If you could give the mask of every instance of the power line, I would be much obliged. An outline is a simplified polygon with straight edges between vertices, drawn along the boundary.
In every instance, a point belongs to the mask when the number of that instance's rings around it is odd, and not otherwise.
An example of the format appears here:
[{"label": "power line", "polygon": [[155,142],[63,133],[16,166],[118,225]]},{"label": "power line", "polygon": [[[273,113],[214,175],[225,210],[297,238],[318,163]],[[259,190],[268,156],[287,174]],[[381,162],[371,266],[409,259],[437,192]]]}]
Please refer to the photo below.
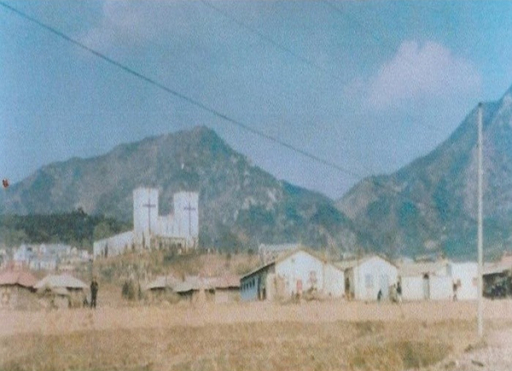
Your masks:
[{"label": "power line", "polygon": [[[224,10],[206,0],[200,0],[204,5],[236,24],[241,28],[255,35],[262,40],[268,43],[277,49],[293,57],[302,63],[307,65],[337,80],[344,84],[349,84],[351,80],[342,78],[338,75],[331,72],[322,66],[317,64],[295,52],[291,49],[277,42],[270,37],[243,22]],[[345,17],[352,25],[365,31],[364,25],[345,14],[338,8],[326,0],[323,0],[323,2]],[[369,32],[370,36],[380,44],[387,47],[394,52],[396,52],[395,48],[385,44],[382,39],[381,39],[373,33]],[[441,133],[441,130],[431,125],[423,124],[422,126],[431,131]],[[408,72],[416,81],[420,82],[417,76],[408,71]],[[406,114],[407,118],[412,121],[415,121],[411,114]],[[415,65],[409,61],[405,61],[412,67]]]},{"label": "power line", "polygon": [[61,38],[88,52],[131,75],[136,77],[168,93],[185,101],[190,104],[199,108],[227,122],[253,134],[268,140],[320,163],[356,178],[360,178],[361,175],[318,156],[263,132],[255,129],[240,121],[232,118],[225,114],[203,103],[173,89],[172,89],[161,83],[139,72],[76,40],[68,36],[55,28],[44,23],[33,17],[32,17],[21,11],[0,1],[0,5],[15,13],[19,16],[27,20],[36,24],[44,29]]},{"label": "power line", "polygon": [[200,0],[205,6],[211,9],[220,14],[224,17],[230,20],[242,28],[257,36],[262,40],[270,44],[276,48],[292,56],[303,63],[323,73],[335,78],[339,79],[339,77],[333,74],[325,68],[298,54],[289,48],[277,42],[271,38],[254,28],[244,23],[225,11],[206,0]]},{"label": "power line", "polygon": [[[253,28],[247,25],[227,12],[213,5],[206,0],[201,0],[202,3],[236,24],[242,28],[256,35],[261,39],[269,43],[278,49],[288,54],[302,62],[322,72],[327,73],[331,76],[345,83],[349,82],[342,79],[338,76],[330,73],[322,67],[315,64],[286,47],[283,46],[264,34]],[[327,0],[322,1],[328,5],[352,24],[363,31],[368,33],[378,44],[387,48],[393,52],[398,50],[386,42],[380,37],[373,32],[367,30],[362,23],[346,14],[337,7]],[[370,178],[373,184],[380,188],[389,190],[394,194],[418,206],[423,206],[438,212],[440,210],[435,206],[426,204],[399,193],[393,188],[378,182],[375,178]],[[422,125],[432,131],[440,132],[438,129],[430,125]],[[421,82],[416,75],[412,74],[411,71],[407,71],[412,78],[419,82]],[[411,67],[415,67],[412,62],[406,59],[406,63]],[[410,114],[406,114],[408,119],[413,120],[413,118]],[[365,170],[369,171],[369,169],[363,166]],[[349,175],[355,175],[352,171]],[[474,221],[471,218],[467,220]]]},{"label": "power line", "polygon": [[[8,9],[24,19],[34,23],[53,34],[92,54],[110,64],[146,82],[207,112],[227,122],[253,134],[268,140],[290,150],[300,154],[315,161],[358,179],[363,175],[345,168],[286,142],[255,129],[242,122],[232,118],[225,114],[173,89],[172,89],[153,79],[148,77],[92,48],[70,37],[53,27],[48,25],[5,3],[0,1],[0,5]],[[391,188],[375,183],[384,188]],[[417,204],[421,204],[420,203],[412,201]],[[393,193],[398,193],[393,190]]]},{"label": "power line", "polygon": [[[108,63],[145,82],[156,87],[161,90],[185,101],[192,105],[201,109],[233,125],[262,138],[266,139],[312,160],[351,176],[355,178],[360,179],[362,175],[332,162],[277,138],[255,129],[240,121],[232,118],[225,114],[203,103],[173,89],[151,78],[146,76],[127,66],[107,56],[68,36],[62,32],[24,13],[19,10],[0,1],[0,5],[21,17],[35,24],[51,33],[92,54]],[[400,193],[393,188],[379,182],[372,178],[372,183],[377,187],[391,191],[393,194],[418,206],[423,206],[432,210],[440,212],[437,207],[411,198]],[[465,218],[466,219],[475,222],[472,218]]]}]

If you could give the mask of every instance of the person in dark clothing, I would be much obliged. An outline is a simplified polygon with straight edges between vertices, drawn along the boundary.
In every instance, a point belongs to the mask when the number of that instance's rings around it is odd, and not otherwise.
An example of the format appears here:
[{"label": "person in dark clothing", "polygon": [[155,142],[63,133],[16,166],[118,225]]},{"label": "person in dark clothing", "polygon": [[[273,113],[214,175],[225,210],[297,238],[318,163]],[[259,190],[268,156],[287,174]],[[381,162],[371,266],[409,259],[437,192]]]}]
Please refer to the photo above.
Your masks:
[{"label": "person in dark clothing", "polygon": [[93,278],[93,279],[90,286],[91,292],[91,302],[90,304],[91,308],[96,308],[97,300],[97,295],[99,287],[98,283],[96,280],[96,278]]},{"label": "person in dark clothing", "polygon": [[398,280],[396,289],[397,297],[397,302],[400,303],[402,302],[402,288],[400,280],[399,282]]},{"label": "person in dark clothing", "polygon": [[383,295],[382,290],[379,290],[378,292],[377,299],[380,303],[381,300]]}]

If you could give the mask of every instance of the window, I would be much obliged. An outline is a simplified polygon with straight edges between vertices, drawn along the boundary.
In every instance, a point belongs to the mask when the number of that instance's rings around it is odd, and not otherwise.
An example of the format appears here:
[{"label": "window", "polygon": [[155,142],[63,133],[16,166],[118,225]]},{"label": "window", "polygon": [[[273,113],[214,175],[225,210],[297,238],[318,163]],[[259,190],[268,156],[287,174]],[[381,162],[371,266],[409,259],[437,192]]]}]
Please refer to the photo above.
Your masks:
[{"label": "window", "polygon": [[368,288],[373,288],[373,275],[369,274],[368,274],[366,275],[365,276],[365,287]]}]

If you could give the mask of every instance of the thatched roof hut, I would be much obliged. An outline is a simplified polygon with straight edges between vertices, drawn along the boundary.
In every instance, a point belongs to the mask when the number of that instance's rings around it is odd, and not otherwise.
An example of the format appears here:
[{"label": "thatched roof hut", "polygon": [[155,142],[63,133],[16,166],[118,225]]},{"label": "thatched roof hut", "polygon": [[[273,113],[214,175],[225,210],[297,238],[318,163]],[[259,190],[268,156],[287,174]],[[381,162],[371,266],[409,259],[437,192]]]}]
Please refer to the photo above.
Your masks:
[{"label": "thatched roof hut", "polygon": [[23,309],[33,307],[32,298],[35,284],[37,283],[37,279],[29,272],[24,270],[9,270],[0,273],[0,308]]},{"label": "thatched roof hut", "polygon": [[49,275],[44,278],[35,284],[35,289],[38,290],[46,288],[65,288],[69,290],[84,290],[88,288],[88,285],[76,278],[72,276],[67,274],[61,275]]},{"label": "thatched roof hut", "polygon": [[82,305],[86,297],[85,290],[88,289],[88,285],[73,276],[66,274],[60,275],[49,275],[41,280],[34,286],[38,293],[47,297],[50,298],[50,302],[52,306],[63,307],[69,306],[70,307],[77,307]]},{"label": "thatched roof hut", "polygon": [[0,286],[19,286],[28,289],[33,289],[37,282],[37,280],[30,272],[22,270],[16,271],[9,270],[11,271],[5,271],[0,274]]}]

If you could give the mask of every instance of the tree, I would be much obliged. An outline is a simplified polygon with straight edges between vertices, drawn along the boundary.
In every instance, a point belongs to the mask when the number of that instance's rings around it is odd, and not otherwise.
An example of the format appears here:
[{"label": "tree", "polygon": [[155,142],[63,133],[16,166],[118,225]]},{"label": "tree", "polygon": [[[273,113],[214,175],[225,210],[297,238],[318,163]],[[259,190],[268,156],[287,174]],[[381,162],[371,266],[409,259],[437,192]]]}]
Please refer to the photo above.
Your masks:
[{"label": "tree", "polygon": [[106,238],[111,236],[115,233],[111,230],[109,223],[105,221],[102,221],[94,227],[93,234],[93,240],[97,241],[98,240]]}]

